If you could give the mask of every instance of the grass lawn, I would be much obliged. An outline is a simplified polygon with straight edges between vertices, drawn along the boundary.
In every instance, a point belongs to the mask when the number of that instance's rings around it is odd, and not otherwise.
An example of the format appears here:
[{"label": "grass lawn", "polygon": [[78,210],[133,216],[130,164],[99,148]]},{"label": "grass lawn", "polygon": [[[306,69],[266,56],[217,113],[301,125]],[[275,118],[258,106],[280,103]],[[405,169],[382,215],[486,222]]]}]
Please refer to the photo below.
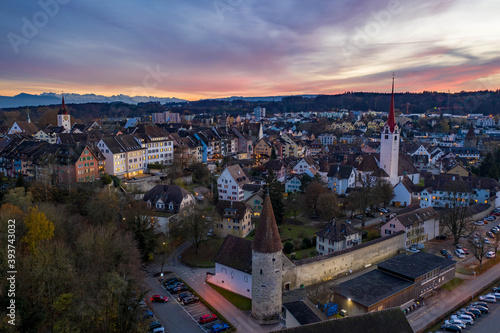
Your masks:
[{"label": "grass lawn", "polygon": [[230,302],[239,309],[242,310],[246,311],[251,310],[251,299],[245,297],[238,294],[236,294],[223,288],[217,286],[210,283],[208,283],[209,285]]},{"label": "grass lawn", "polygon": [[289,239],[302,239],[306,237],[312,238],[316,232],[320,230],[320,229],[311,226],[299,225],[283,224],[279,226],[280,234],[282,240]]},{"label": "grass lawn", "polygon": [[461,285],[465,283],[465,281],[459,278],[455,278],[450,281],[442,286],[441,288],[450,291],[455,289]]},{"label": "grass lawn", "polygon": [[460,268],[456,268],[456,272],[459,273],[467,275],[473,275],[473,270],[468,268],[462,267]]},{"label": "grass lawn", "polygon": [[192,246],[185,251],[182,255],[182,260],[185,264],[189,266],[202,268],[215,267],[215,263],[213,262],[213,258],[222,244],[225,239],[219,238],[215,238],[202,242],[196,255],[194,246]]},{"label": "grass lawn", "polygon": [[[310,257],[314,257],[310,253],[316,249],[315,247],[311,247],[311,248],[299,250],[298,251],[294,251],[292,252],[296,254],[296,256],[294,260],[298,260],[303,259]],[[285,255],[290,259],[291,258],[290,254]]]}]

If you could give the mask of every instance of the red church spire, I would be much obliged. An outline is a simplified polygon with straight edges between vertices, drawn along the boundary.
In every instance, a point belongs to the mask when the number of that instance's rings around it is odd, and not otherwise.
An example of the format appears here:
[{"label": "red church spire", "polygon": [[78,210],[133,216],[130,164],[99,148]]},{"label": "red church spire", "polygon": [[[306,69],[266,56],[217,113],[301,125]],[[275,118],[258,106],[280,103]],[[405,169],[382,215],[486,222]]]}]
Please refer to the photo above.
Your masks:
[{"label": "red church spire", "polygon": [[387,122],[387,126],[388,124],[391,133],[394,133],[395,127],[396,126],[394,108],[394,74],[393,72],[392,88],[391,101],[388,119]]},{"label": "red church spire", "polygon": [[65,104],[64,95],[62,95],[62,104],[58,114],[68,114],[67,109]]}]

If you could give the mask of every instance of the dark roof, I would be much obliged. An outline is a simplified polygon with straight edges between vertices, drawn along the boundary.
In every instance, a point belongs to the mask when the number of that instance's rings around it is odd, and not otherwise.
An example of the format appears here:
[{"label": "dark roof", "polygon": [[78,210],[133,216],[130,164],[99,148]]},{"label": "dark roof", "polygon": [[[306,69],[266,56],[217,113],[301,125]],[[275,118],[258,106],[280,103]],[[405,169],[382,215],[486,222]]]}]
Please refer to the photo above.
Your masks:
[{"label": "dark roof", "polygon": [[360,233],[361,232],[351,225],[345,222],[338,222],[316,233],[316,236],[323,237],[327,239],[330,239],[336,242],[345,240],[347,236]]},{"label": "dark roof", "polygon": [[249,208],[251,210],[250,206],[244,202],[240,202],[224,200],[219,200],[216,205],[217,212],[221,218],[230,218],[243,219],[246,212]]},{"label": "dark roof", "polygon": [[362,171],[375,171],[380,168],[379,167],[375,158],[373,155],[365,155],[367,156],[363,156],[363,159],[357,169],[357,170]]},{"label": "dark roof", "polygon": [[[428,207],[416,210],[403,214],[401,214],[393,218],[399,220],[402,225],[406,227],[412,226],[413,224],[423,222],[439,216],[439,214],[431,207]],[[392,219],[391,220],[386,223],[391,223]]]},{"label": "dark roof", "polygon": [[353,166],[349,165],[332,164],[329,169],[327,176],[330,177],[335,177],[339,179],[348,179],[352,172],[354,168]]},{"label": "dark roof", "polygon": [[412,163],[407,155],[400,153],[399,152],[398,167],[398,176],[402,176],[406,174],[418,174],[419,172]]},{"label": "dark roof", "polygon": [[354,301],[367,307],[374,305],[414,285],[414,283],[396,276],[384,272],[376,269],[342,283],[334,287],[335,292]]},{"label": "dark roof", "polygon": [[175,185],[157,185],[144,194],[143,201],[149,201],[154,205],[160,198],[165,203],[173,202],[175,204],[180,204],[185,196],[191,193],[185,189],[179,186]]},{"label": "dark roof", "polygon": [[408,322],[406,317],[403,313],[400,308],[391,308],[385,310],[377,311],[360,315],[350,316],[343,318],[330,320],[317,323],[280,330],[274,332],[291,333],[323,333],[327,332],[344,333],[356,333],[360,332],[367,333],[413,333],[413,330]]},{"label": "dark roof", "polygon": [[282,160],[276,159],[271,159],[273,160],[269,160],[265,165],[265,168],[266,170],[271,169],[280,171],[284,166]]},{"label": "dark roof", "polygon": [[293,302],[284,303],[283,305],[292,315],[299,323],[300,325],[304,325],[318,322],[322,321],[310,307],[302,301],[295,301]]},{"label": "dark roof", "polygon": [[413,280],[437,268],[444,269],[453,265],[457,262],[440,256],[420,251],[412,255],[408,255],[404,254],[397,256],[378,264],[378,270],[389,272],[392,274]]},{"label": "dark roof", "polygon": [[133,133],[142,139],[147,143],[151,142],[155,138],[163,138],[167,139],[169,134],[169,133],[155,125],[156,124],[140,124],[134,129]]},{"label": "dark roof", "polygon": [[223,243],[214,258],[214,262],[236,269],[243,272],[251,274],[252,264],[252,241],[246,239],[231,235],[227,235]]},{"label": "dark roof", "polygon": [[107,137],[102,138],[102,140],[113,154],[143,149],[141,145],[133,136],[129,135],[121,135],[117,136],[113,136]]},{"label": "dark roof", "polygon": [[251,183],[252,182],[251,178],[244,168],[243,170],[240,164],[236,164],[228,166],[226,168],[233,178],[236,183],[240,186],[242,186],[245,184]]},{"label": "dark roof", "polygon": [[281,251],[283,247],[281,241],[273,210],[269,194],[266,194],[264,200],[259,222],[256,228],[255,236],[252,245],[252,249],[257,252],[264,253],[273,253]]},{"label": "dark roof", "polygon": [[243,190],[245,191],[249,191],[253,193],[256,192],[262,188],[262,186],[257,184],[244,184],[242,187]]}]

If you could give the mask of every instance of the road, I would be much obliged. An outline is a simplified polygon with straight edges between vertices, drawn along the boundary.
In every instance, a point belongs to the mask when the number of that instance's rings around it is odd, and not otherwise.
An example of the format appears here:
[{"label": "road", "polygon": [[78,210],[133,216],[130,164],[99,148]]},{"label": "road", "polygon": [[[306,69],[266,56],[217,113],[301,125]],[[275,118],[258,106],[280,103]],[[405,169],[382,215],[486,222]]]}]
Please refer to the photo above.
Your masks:
[{"label": "road", "polygon": [[427,326],[427,325],[457,306],[459,304],[478,295],[478,292],[494,281],[496,281],[500,275],[500,265],[495,265],[486,272],[472,280],[451,291],[442,290],[434,296],[427,299],[424,306],[411,313],[407,316],[409,322],[414,331],[417,332],[423,331]]},{"label": "road", "polygon": [[[243,311],[238,309],[223,297],[209,285],[205,283],[206,275],[207,272],[214,273],[214,268],[204,269],[196,269],[185,266],[179,259],[180,254],[184,252],[190,245],[189,243],[184,243],[167,259],[163,270],[175,273],[191,287],[223,316],[240,332],[267,332],[282,329],[282,324],[270,325],[259,325],[254,322],[250,315],[250,311]],[[180,333],[195,332],[201,332],[200,326],[194,327],[190,326],[182,327],[185,321],[175,317],[170,313],[161,311],[157,313],[155,309],[155,313],[160,322],[164,324],[168,332]],[[163,290],[156,278],[151,277],[146,280],[150,289],[155,290]],[[156,264],[149,267],[150,270],[160,271],[162,264]],[[189,318],[185,316],[181,314],[181,318]],[[160,306],[166,304],[154,304]]]}]

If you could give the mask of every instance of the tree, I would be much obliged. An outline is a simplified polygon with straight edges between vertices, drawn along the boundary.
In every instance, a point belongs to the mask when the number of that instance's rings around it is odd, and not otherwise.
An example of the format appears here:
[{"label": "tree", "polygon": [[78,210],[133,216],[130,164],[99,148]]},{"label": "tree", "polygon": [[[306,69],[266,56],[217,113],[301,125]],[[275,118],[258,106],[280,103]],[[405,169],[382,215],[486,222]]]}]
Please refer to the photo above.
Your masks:
[{"label": "tree", "polygon": [[4,202],[6,203],[10,203],[20,208],[25,212],[27,212],[29,208],[30,207],[31,207],[33,203],[33,199],[31,193],[32,192],[26,192],[24,187],[17,187],[8,191],[4,198]]},{"label": "tree", "polygon": [[277,156],[276,149],[273,147],[271,151],[271,155],[270,158],[273,159],[277,159]]},{"label": "tree", "polygon": [[[440,225],[449,231],[454,239],[454,245],[458,244],[460,238],[464,237],[465,238],[469,237],[475,230],[472,219],[468,216],[468,208],[462,200],[460,200],[459,191],[455,192],[448,192],[448,198],[449,208],[440,212]],[[457,186],[456,184],[451,186]]]},{"label": "tree", "polygon": [[92,197],[85,205],[85,212],[91,222],[95,225],[102,225],[108,223],[117,221],[120,210],[120,203],[116,193],[114,190],[110,191],[104,189]]},{"label": "tree", "polygon": [[283,247],[283,251],[285,254],[289,254],[293,252],[294,248],[294,246],[292,242],[288,241],[284,243]]},{"label": "tree", "polygon": [[479,262],[480,266],[480,270],[482,267],[482,262],[484,258],[489,250],[489,248],[482,237],[478,237],[470,239],[469,238],[470,250],[470,251]]},{"label": "tree", "polygon": [[198,253],[199,245],[206,239],[207,233],[212,226],[215,218],[215,211],[212,206],[204,205],[198,205],[192,209],[179,214],[176,218],[171,221],[169,225],[171,236],[189,241],[195,247],[195,253]]},{"label": "tree", "polygon": [[132,232],[137,243],[138,249],[141,255],[142,260],[145,261],[150,260],[154,251],[156,246],[155,241],[155,230],[156,220],[154,217],[154,212],[145,202],[132,199],[129,202],[127,207],[124,211],[124,221],[128,230]]},{"label": "tree", "polygon": [[[393,186],[388,182],[387,181],[380,178],[379,178],[375,184],[373,188],[373,193],[374,203],[378,205],[383,203],[384,207],[388,205],[394,196]],[[412,203],[407,203],[408,205]]]},{"label": "tree", "polygon": [[101,179],[101,181],[104,185],[108,185],[112,183],[113,181],[111,177],[107,174],[106,173],[102,175],[100,179]]},{"label": "tree", "polygon": [[24,221],[27,231],[25,235],[22,239],[23,242],[26,243],[31,252],[35,254],[38,244],[42,241],[51,239],[54,235],[54,227],[53,223],[49,221],[43,213],[39,212],[38,207],[33,207],[29,209],[29,212]]},{"label": "tree", "polygon": [[285,214],[292,217],[295,225],[297,222],[297,218],[300,214],[301,213],[302,201],[303,199],[301,194],[299,193],[289,193],[286,200]]},{"label": "tree", "polygon": [[332,301],[333,299],[333,291],[328,287],[330,286],[326,283],[320,283],[322,284],[318,284],[311,286],[310,285],[307,289],[307,295],[310,300],[315,304],[326,304]]},{"label": "tree", "polygon": [[207,167],[204,163],[195,163],[190,166],[190,168],[193,172],[193,182],[201,184],[206,187],[210,186],[211,177],[211,173]]},{"label": "tree", "polygon": [[330,221],[339,214],[338,198],[335,194],[330,192],[326,192],[319,195],[317,201],[317,207],[319,214],[319,216],[325,220]]},{"label": "tree", "polygon": [[372,183],[368,178],[362,178],[361,174],[357,182],[362,186],[357,188],[349,194],[349,199],[354,210],[359,210],[362,215],[362,227],[365,227],[366,211],[373,203],[374,199]]},{"label": "tree", "polygon": [[304,202],[308,211],[317,216],[320,216],[319,212],[317,204],[318,204],[318,199],[321,194],[326,193],[326,190],[323,185],[316,181],[312,181],[307,187],[304,194],[305,198]]},{"label": "tree", "polygon": [[284,185],[279,181],[275,181],[269,185],[269,194],[276,222],[278,225],[282,224],[284,220],[285,210],[283,198],[284,189]]}]

